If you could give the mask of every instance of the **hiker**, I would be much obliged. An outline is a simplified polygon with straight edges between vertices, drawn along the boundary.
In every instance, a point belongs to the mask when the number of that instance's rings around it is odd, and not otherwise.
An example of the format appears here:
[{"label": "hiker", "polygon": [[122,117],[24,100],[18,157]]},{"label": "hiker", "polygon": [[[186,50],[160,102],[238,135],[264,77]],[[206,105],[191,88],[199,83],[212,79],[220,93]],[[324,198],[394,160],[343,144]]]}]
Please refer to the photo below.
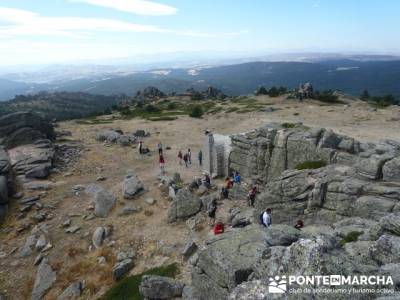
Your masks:
[{"label": "hiker", "polygon": [[240,184],[241,182],[241,177],[240,173],[236,171],[234,174],[233,180],[235,184]]},{"label": "hiker", "polygon": [[200,150],[198,154],[199,165],[202,166],[202,164],[203,154],[201,150]]},{"label": "hiker", "polygon": [[229,177],[228,176],[225,180],[224,185],[225,188],[229,189],[233,187],[233,180]]},{"label": "hiker", "polygon": [[139,154],[142,154],[143,147],[143,143],[141,140],[139,143]]},{"label": "hiker", "polygon": [[214,198],[212,201],[210,201],[207,207],[207,211],[209,219],[209,223],[208,224],[213,226],[215,223],[216,214],[217,206],[217,202]]},{"label": "hiker", "polygon": [[304,227],[304,222],[301,220],[297,220],[297,221],[294,227],[295,228],[299,230]]},{"label": "hiker", "polygon": [[266,227],[267,227],[271,226],[272,222],[272,210],[271,208],[267,208],[260,216],[260,220],[262,225]]},{"label": "hiker", "polygon": [[184,163],[185,161],[185,166],[188,167],[188,155],[186,152],[185,155],[183,157]]},{"label": "hiker", "polygon": [[181,149],[178,153],[179,164],[182,165],[182,163],[183,155]]},{"label": "hiker", "polygon": [[227,199],[229,195],[229,190],[232,186],[232,182],[230,178],[231,177],[227,177],[224,182],[222,189],[222,195],[224,199]]},{"label": "hiker", "polygon": [[211,187],[211,180],[210,176],[206,173],[204,176],[204,178],[203,182],[204,186],[206,186],[209,190]]},{"label": "hiker", "polygon": [[187,154],[188,154],[188,159],[190,165],[192,163],[191,158],[191,150],[189,147]]},{"label": "hiker", "polygon": [[163,154],[160,154],[159,157],[159,163],[160,167],[161,175],[164,175],[165,173],[165,160]]},{"label": "hiker", "polygon": [[254,185],[250,191],[249,190],[248,198],[248,202],[249,206],[253,207],[257,192],[257,187],[255,186]]},{"label": "hiker", "polygon": [[160,141],[157,146],[159,154],[160,155],[164,154],[163,153],[163,146],[161,142],[162,141]]},{"label": "hiker", "polygon": [[217,235],[223,233],[224,233],[224,224],[222,222],[218,221],[215,225],[213,229],[215,235]]}]

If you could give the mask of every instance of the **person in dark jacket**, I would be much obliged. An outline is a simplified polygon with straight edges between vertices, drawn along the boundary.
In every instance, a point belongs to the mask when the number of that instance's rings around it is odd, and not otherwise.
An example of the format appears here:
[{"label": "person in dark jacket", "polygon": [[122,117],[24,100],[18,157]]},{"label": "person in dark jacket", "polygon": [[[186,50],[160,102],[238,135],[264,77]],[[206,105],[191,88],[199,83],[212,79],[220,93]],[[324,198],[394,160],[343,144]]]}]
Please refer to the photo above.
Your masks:
[{"label": "person in dark jacket", "polygon": [[202,164],[203,154],[201,150],[200,150],[198,154],[199,165],[202,166]]}]

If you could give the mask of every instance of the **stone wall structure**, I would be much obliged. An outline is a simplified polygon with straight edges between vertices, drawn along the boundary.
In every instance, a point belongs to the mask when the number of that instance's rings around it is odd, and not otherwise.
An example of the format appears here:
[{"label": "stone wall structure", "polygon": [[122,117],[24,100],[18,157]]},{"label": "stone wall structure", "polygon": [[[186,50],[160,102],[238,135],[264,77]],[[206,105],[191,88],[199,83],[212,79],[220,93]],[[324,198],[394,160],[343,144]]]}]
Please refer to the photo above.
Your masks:
[{"label": "stone wall structure", "polygon": [[205,144],[203,153],[204,167],[204,171],[212,175],[219,176],[223,177],[229,174],[229,158],[231,150],[231,140],[229,136],[222,135],[218,134],[211,134],[211,133],[205,136]]},{"label": "stone wall structure", "polygon": [[[308,128],[300,124],[269,124],[251,132],[231,136],[231,149],[228,160],[228,169],[241,171],[243,180],[258,183],[261,193],[257,195],[254,208],[247,209],[253,214],[253,220],[244,224],[242,228],[228,228],[224,234],[209,237],[199,250],[191,271],[194,293],[201,299],[271,299],[267,293],[269,279],[274,276],[315,274],[322,275],[340,274],[345,275],[390,275],[395,284],[382,286],[394,290],[394,294],[390,293],[379,299],[399,299],[400,293],[400,224],[400,142],[390,140],[374,143],[364,143],[323,128]],[[267,228],[259,224],[259,213],[272,207],[272,226]],[[332,294],[315,294],[312,299],[348,299],[348,295]],[[375,294],[353,294],[351,299],[377,299]],[[287,292],[284,299],[309,299],[309,295],[291,294]],[[298,230],[293,227],[297,220],[304,221],[304,227]],[[349,288],[345,284],[336,288]]]}]

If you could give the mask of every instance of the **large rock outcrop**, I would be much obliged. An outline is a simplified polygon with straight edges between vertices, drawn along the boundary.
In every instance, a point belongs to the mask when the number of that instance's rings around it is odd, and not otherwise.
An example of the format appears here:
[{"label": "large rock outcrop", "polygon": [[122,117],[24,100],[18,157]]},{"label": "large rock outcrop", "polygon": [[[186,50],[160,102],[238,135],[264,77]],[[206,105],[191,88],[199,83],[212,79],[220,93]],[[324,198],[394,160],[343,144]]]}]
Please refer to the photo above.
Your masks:
[{"label": "large rock outcrop", "polygon": [[12,179],[10,174],[11,170],[11,163],[8,154],[4,148],[0,147],[0,223],[4,218],[8,209],[9,196],[13,188],[12,183]]},{"label": "large rock outcrop", "polygon": [[[256,198],[253,216],[240,217],[240,211],[231,211],[231,224],[237,218],[245,221],[244,228],[229,229],[225,234],[211,238],[198,252],[198,258],[192,270],[192,284],[195,294],[207,299],[282,299],[268,293],[269,278],[286,275],[331,275],[335,274],[350,275],[391,275],[395,282],[395,286],[382,284],[378,286],[399,291],[397,267],[400,263],[400,181],[398,177],[398,162],[400,155],[400,143],[393,141],[385,141],[377,143],[363,143],[325,129],[310,129],[301,125],[291,124],[280,125],[272,124],[248,133],[231,136],[229,169],[240,171],[245,181],[258,183],[260,193]],[[259,213],[268,207],[272,208],[272,226],[268,228],[255,224],[247,225],[259,219]],[[333,292],[329,294],[312,294],[312,299],[348,299],[348,295]],[[291,294],[287,292],[284,299],[310,299],[310,294]],[[352,294],[352,299],[375,299],[377,294]],[[306,226],[300,231],[293,228],[297,220],[303,220]],[[352,286],[342,285],[337,288],[348,288]]]},{"label": "large rock outcrop", "polygon": [[39,139],[49,139],[51,140],[55,138],[55,133],[52,124],[42,118],[38,115],[30,112],[17,112],[0,117],[0,145],[10,148],[26,144],[30,144]]},{"label": "large rock outcrop", "polygon": [[121,130],[111,129],[104,129],[97,132],[95,137],[98,141],[110,143],[114,144],[118,144],[122,146],[128,146],[136,143],[138,139],[136,138],[138,137],[133,134],[124,134]]},{"label": "large rock outcrop", "polygon": [[285,124],[268,124],[256,130],[246,133],[231,136],[232,150],[229,157],[230,169],[237,170],[242,173],[245,178],[264,184],[280,176],[283,171],[290,169],[303,169],[318,164],[322,166],[329,164],[339,164],[349,166],[354,166],[357,174],[362,178],[376,180],[384,178],[386,180],[395,181],[398,176],[397,166],[400,153],[400,143],[393,141],[383,141],[379,143],[362,143],[350,137],[337,134],[331,130],[320,128],[309,128],[299,124],[283,123]]}]

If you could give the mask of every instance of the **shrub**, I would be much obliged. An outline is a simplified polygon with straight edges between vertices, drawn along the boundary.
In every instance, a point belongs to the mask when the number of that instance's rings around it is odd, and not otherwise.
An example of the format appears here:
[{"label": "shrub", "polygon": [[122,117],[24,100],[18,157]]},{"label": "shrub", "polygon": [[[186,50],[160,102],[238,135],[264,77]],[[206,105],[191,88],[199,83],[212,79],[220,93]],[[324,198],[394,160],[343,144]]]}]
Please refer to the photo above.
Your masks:
[{"label": "shrub", "polygon": [[310,169],[317,169],[326,166],[326,162],[321,160],[317,161],[306,161],[297,165],[296,165],[295,169],[299,170]]},{"label": "shrub", "polygon": [[385,108],[391,105],[398,105],[399,103],[395,98],[394,96],[389,94],[390,95],[381,96],[377,96],[371,97],[367,100],[372,104],[379,108]]},{"label": "shrub", "polygon": [[199,105],[197,105],[193,107],[189,115],[190,117],[197,118],[201,118],[204,112],[203,111],[202,107]]},{"label": "shrub", "polygon": [[167,106],[168,111],[169,110],[173,110],[178,108],[178,107],[177,103],[173,102],[171,104],[170,102]]},{"label": "shrub", "polygon": [[255,95],[268,95],[268,93],[267,89],[263,86],[261,86],[255,93]]},{"label": "shrub", "polygon": [[285,128],[292,128],[296,127],[296,124],[294,123],[282,123],[281,126]]},{"label": "shrub", "polygon": [[144,275],[156,275],[170,277],[174,278],[179,272],[178,265],[175,263],[170,265],[154,268],[133,276],[126,277],[119,282],[106,293],[102,299],[105,300],[139,300],[143,299],[139,292],[139,286]]},{"label": "shrub", "polygon": [[273,87],[269,89],[268,94],[271,97],[278,97],[280,95],[279,90],[279,89],[274,86]]},{"label": "shrub", "polygon": [[320,91],[316,91],[314,94],[314,99],[318,100],[322,102],[331,103],[341,103],[338,96],[334,94],[334,91],[330,90],[326,90],[321,92]]},{"label": "shrub", "polygon": [[363,234],[363,232],[355,231],[351,231],[343,237],[343,238],[340,242],[341,246],[343,246],[347,243],[354,242],[358,240],[359,236]]},{"label": "shrub", "polygon": [[160,110],[159,108],[151,104],[147,104],[149,105],[146,105],[144,109],[145,111],[150,113],[159,112]]}]

